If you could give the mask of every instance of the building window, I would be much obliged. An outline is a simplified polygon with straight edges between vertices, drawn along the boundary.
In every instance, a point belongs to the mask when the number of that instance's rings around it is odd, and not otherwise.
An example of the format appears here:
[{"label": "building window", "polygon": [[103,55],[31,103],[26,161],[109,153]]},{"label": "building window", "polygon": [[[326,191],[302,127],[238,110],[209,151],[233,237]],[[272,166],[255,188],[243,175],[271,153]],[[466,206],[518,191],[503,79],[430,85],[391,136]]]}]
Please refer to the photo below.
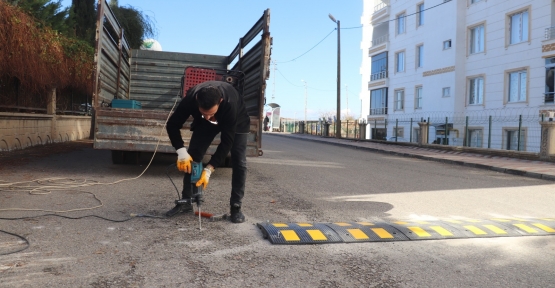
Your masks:
[{"label": "building window", "polygon": [[425,8],[424,3],[421,3],[417,5],[417,13],[418,11],[417,18],[417,26],[422,26],[424,23],[424,12]]},{"label": "building window", "polygon": [[472,4],[483,1],[481,0],[470,0],[470,3]]},{"label": "building window", "polygon": [[406,13],[402,13],[398,15],[397,16],[397,22],[396,20],[397,28],[397,34],[404,34],[406,30],[406,22],[405,24],[406,18]]},{"label": "building window", "polygon": [[371,90],[370,95],[370,115],[386,115],[387,113],[387,88],[383,88],[379,89]]},{"label": "building window", "polygon": [[404,90],[397,90],[395,91],[394,104],[394,108],[396,111],[399,110],[403,110],[404,108]]},{"label": "building window", "polygon": [[470,29],[470,54],[472,54],[484,52],[484,25],[480,25]]},{"label": "building window", "polygon": [[521,102],[526,101],[527,97],[527,90],[526,86],[527,82],[527,71],[525,70],[520,71],[512,72],[508,74],[509,87],[508,88],[509,92],[508,97],[508,102]]},{"label": "building window", "polygon": [[405,52],[403,51],[401,52],[396,53],[396,72],[404,72],[405,70],[405,65],[404,67],[405,61]]},{"label": "building window", "polygon": [[442,89],[442,97],[450,97],[450,87],[445,87],[443,88]]},{"label": "building window", "polygon": [[451,45],[451,40],[447,40],[443,42],[443,50],[445,50],[450,49],[452,44]]},{"label": "building window", "polygon": [[482,147],[483,137],[483,129],[469,129],[468,132],[468,138],[469,136],[468,143],[469,147],[476,147],[480,148]]},{"label": "building window", "polygon": [[423,90],[422,86],[417,86],[415,90],[415,109],[420,109],[422,108],[423,96]]},{"label": "building window", "polygon": [[424,48],[423,46],[425,45],[420,45],[416,47],[416,67],[419,68],[423,67],[423,64]]},{"label": "building window", "polygon": [[528,29],[529,25],[528,18],[528,10],[522,11],[518,13],[510,15],[510,44],[520,43],[528,41]]},{"label": "building window", "polygon": [[468,104],[473,105],[478,105],[483,103],[483,95],[484,81],[483,77],[477,77],[475,78],[471,78],[469,81],[469,99]]},{"label": "building window", "polygon": [[[518,128],[507,128],[509,129],[504,129],[504,149],[509,150],[521,151],[525,151],[525,130],[521,130],[519,134],[519,132]],[[518,141],[519,135],[520,133],[520,141]]]},{"label": "building window", "polygon": [[393,129],[393,133],[394,131],[393,135],[399,138],[404,137],[404,127],[395,127],[394,125]]},{"label": "building window", "polygon": [[387,58],[387,52],[382,52],[382,53],[375,55],[371,57],[371,81],[379,80],[380,79],[387,78],[387,65],[388,67]]},{"label": "building window", "polygon": [[546,68],[545,81],[546,85],[545,86],[544,103],[554,103],[555,87],[555,58],[547,58],[545,61],[545,70]]}]

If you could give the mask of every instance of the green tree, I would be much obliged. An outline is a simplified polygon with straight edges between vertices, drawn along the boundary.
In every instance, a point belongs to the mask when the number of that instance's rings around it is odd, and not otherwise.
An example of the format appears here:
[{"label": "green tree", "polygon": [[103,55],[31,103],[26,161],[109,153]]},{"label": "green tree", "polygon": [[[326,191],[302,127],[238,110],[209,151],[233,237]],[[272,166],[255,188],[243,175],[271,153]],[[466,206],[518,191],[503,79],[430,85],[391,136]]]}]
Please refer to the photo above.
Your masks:
[{"label": "green tree", "polygon": [[37,19],[40,25],[46,25],[59,32],[63,33],[67,33],[68,29],[66,20],[68,13],[68,9],[61,9],[62,7],[61,0],[56,1],[58,2],[47,0],[6,0],[9,4],[20,7],[23,11]]},{"label": "green tree", "polygon": [[134,49],[139,49],[144,39],[146,38],[155,36],[155,27],[153,21],[149,17],[130,5],[123,7],[119,5],[117,0],[112,0],[110,3],[110,7],[124,30],[125,37],[128,41],[131,48]]},{"label": "green tree", "polygon": [[77,38],[86,42],[90,45],[94,47],[95,39],[95,34],[97,13],[95,7],[95,0],[72,0],[72,4],[69,10],[69,16],[67,19],[68,32],[69,36]]}]

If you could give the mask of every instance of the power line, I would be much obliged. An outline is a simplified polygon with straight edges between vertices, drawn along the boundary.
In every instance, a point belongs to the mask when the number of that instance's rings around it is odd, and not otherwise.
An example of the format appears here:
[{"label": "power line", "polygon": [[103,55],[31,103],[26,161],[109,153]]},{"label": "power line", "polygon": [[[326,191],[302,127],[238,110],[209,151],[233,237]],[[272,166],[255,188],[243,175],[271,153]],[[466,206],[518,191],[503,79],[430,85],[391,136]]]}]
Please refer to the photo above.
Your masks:
[{"label": "power line", "polygon": [[302,86],[296,85],[294,84],[290,81],[282,74],[280,70],[276,70],[288,83],[296,87],[304,87],[301,85]]},{"label": "power line", "polygon": [[282,63],[288,63],[294,61],[299,58],[303,56],[312,50],[316,47],[322,42],[330,35],[336,30],[338,30],[335,28],[329,33],[321,40],[315,45],[307,51],[299,56],[295,58],[288,61],[282,62],[275,62],[279,64]]},{"label": "power line", "polygon": [[[285,77],[286,76],[282,74],[280,70],[275,70],[280,73],[280,74],[287,82],[293,86],[298,87],[304,87],[304,85],[298,85],[294,84]],[[330,89],[328,90],[324,89],[320,89],[312,87],[311,87],[307,85],[308,88],[320,91],[337,91],[334,89]]]},{"label": "power line", "polygon": [[[276,69],[275,71],[279,72],[279,73],[287,82],[293,86],[301,88],[301,87],[305,87],[302,85],[297,85],[293,84],[290,80],[287,79],[285,75],[282,74],[280,70]],[[307,85],[307,87],[314,90],[327,92],[336,91],[336,89],[321,89],[313,87]],[[356,93],[349,89],[348,89],[351,94],[352,92],[354,96]]]},{"label": "power line", "polygon": [[[411,16],[416,15],[429,10],[437,7],[452,1],[453,0],[444,0],[444,2],[417,12],[400,17],[389,20],[387,20],[380,22],[375,25],[371,25],[373,26],[377,26],[388,22],[396,21],[401,18],[405,18]],[[299,56],[288,61],[280,62],[274,62],[279,64],[282,63],[287,63],[292,62],[308,53],[316,47],[328,37],[335,31],[338,29],[334,27],[334,29],[315,45],[311,48]],[[359,29],[364,27],[364,25],[359,25],[361,26],[355,26],[351,27],[339,28],[342,30],[355,29]]]},{"label": "power line", "polygon": [[401,18],[405,18],[411,16],[416,15],[429,10],[445,4],[452,1],[453,0],[443,0],[445,1],[441,3],[425,9],[421,11],[418,11],[414,13],[403,16],[389,20],[384,21],[371,26],[378,26],[381,24],[389,22],[396,21]]}]

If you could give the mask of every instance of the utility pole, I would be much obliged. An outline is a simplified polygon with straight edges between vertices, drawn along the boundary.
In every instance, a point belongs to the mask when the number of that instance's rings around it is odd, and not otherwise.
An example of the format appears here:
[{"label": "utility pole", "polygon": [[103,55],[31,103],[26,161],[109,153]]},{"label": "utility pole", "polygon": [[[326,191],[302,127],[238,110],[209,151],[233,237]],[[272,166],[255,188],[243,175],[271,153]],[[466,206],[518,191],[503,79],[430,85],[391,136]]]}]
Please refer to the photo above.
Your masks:
[{"label": "utility pole", "polygon": [[304,81],[305,91],[305,105],[304,118],[304,122],[306,126],[307,120],[307,82],[305,80],[301,80],[303,83]]},{"label": "utility pole", "polygon": [[333,15],[329,14],[329,18],[334,22],[337,24],[337,109],[336,114],[337,112],[336,129],[336,138],[341,138],[341,125],[340,121],[341,115],[340,109],[341,105],[340,101],[341,95],[341,88],[340,81],[341,77],[340,70],[340,21],[335,19]]},{"label": "utility pole", "polygon": [[345,85],[346,89],[346,115],[349,116],[348,99],[349,99],[348,96],[348,86],[347,84]]},{"label": "utility pole", "polygon": [[273,84],[272,99],[272,103],[275,103],[275,78],[276,64],[275,60],[272,60],[273,68]]}]

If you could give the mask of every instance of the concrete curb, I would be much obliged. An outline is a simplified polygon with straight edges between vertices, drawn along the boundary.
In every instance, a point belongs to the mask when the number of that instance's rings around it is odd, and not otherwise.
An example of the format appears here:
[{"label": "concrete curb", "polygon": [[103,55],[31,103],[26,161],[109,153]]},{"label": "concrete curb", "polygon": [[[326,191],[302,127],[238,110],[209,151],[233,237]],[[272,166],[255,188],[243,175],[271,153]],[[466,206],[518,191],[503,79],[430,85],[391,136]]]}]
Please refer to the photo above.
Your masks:
[{"label": "concrete curb", "polygon": [[[350,148],[380,153],[400,156],[438,162],[442,163],[465,166],[475,168],[490,170],[502,173],[526,177],[551,181],[555,181],[555,176],[541,173],[531,172],[525,170],[504,168],[485,164],[474,163],[456,160],[446,159],[422,155],[380,149],[369,147],[363,147],[347,143],[340,143],[323,140],[316,138],[292,136],[284,134],[273,133],[270,135],[274,135],[282,137],[287,137],[300,140],[309,141]],[[344,139],[350,141],[350,139]]]}]

